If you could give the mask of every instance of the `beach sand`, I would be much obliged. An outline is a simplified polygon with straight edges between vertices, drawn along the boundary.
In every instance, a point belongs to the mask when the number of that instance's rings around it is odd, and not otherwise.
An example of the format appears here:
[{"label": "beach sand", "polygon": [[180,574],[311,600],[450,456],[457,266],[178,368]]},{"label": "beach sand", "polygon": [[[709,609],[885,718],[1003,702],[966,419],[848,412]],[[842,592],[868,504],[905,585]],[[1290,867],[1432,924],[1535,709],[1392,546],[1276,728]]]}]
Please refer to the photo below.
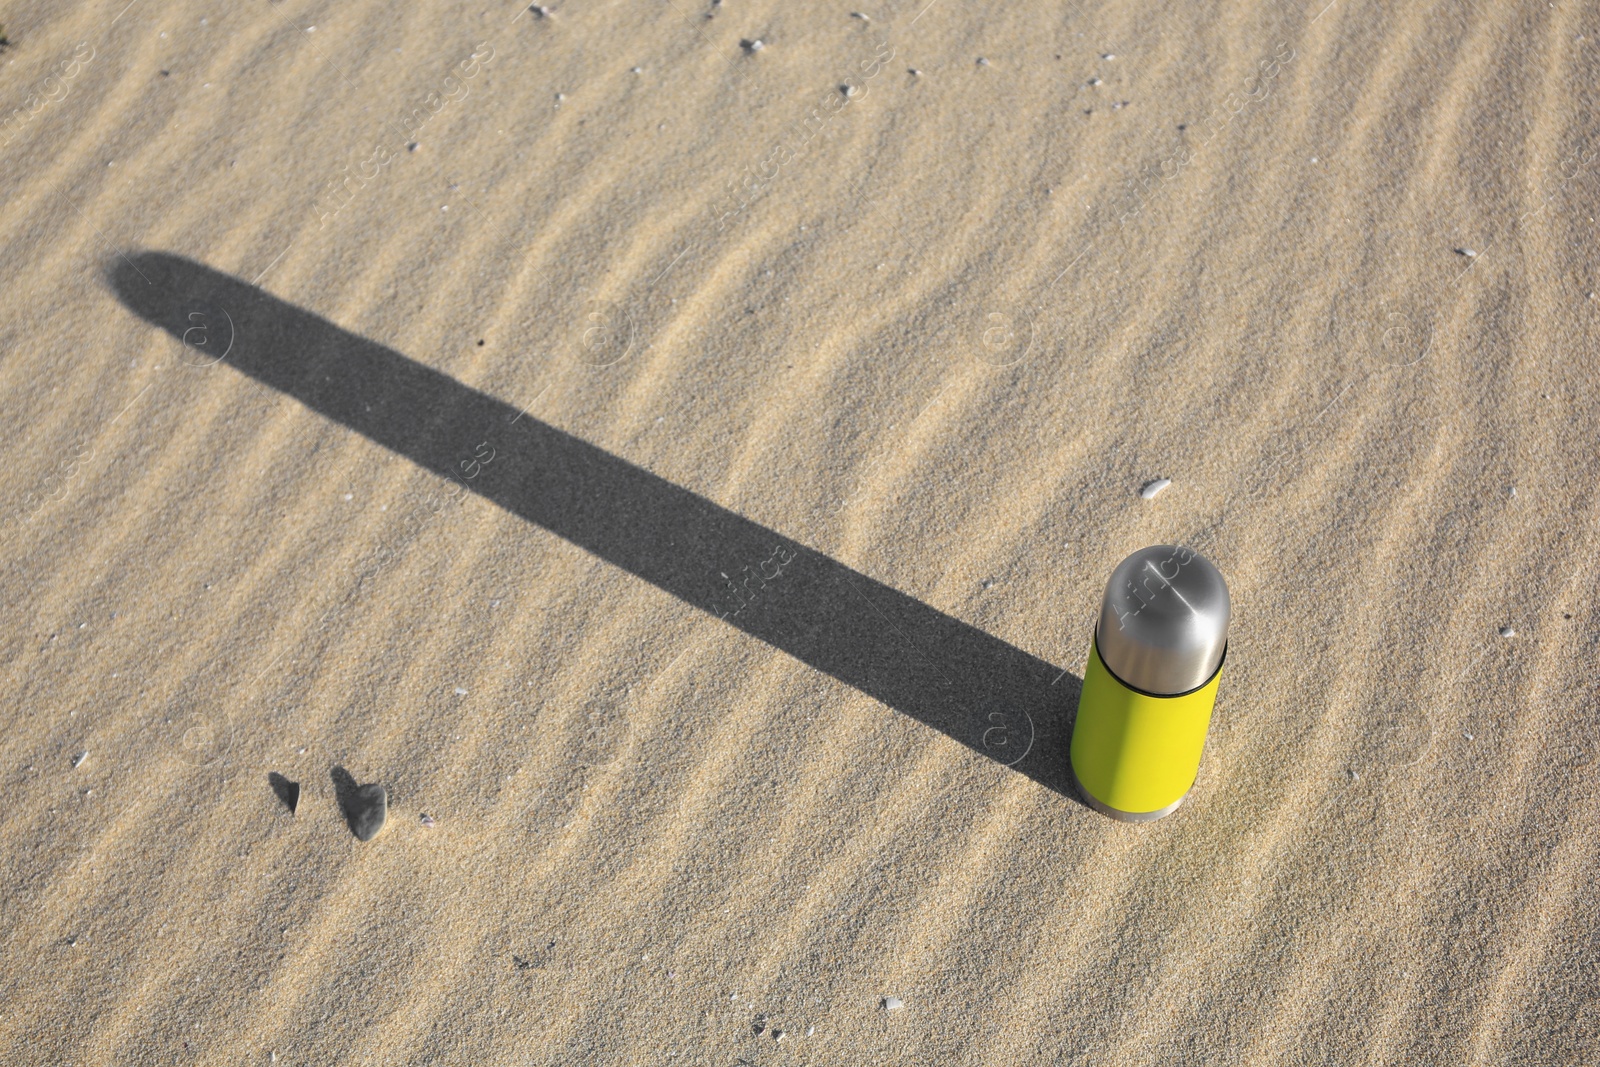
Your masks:
[{"label": "beach sand", "polygon": [[[0,1060],[8,1064],[940,1064],[1586,1064],[1600,1062],[1596,451],[1600,435],[1597,45],[1593,4],[970,3],[959,0],[560,2],[544,13],[510,3],[40,1],[3,10],[3,464],[4,728],[0,735]],[[1064,750],[1104,579],[1129,551],[1157,542],[1193,545],[1228,577],[1235,617],[1198,785],[1176,814],[1148,826],[1110,822],[1072,795]],[[358,842],[336,801],[362,783],[386,788],[387,825]],[[268,774],[300,783],[292,816]]]}]

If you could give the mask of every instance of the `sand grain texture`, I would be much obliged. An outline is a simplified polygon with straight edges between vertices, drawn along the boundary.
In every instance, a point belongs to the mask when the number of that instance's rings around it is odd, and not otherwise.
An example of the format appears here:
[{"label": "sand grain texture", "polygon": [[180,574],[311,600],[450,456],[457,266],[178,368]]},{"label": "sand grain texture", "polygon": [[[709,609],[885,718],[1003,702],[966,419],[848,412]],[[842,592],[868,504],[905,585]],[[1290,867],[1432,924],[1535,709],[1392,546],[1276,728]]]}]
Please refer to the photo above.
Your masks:
[{"label": "sand grain texture", "polygon": [[[7,1064],[729,1064],[1591,1064],[1600,1059],[1596,644],[1600,117],[1594,4],[995,4],[563,3],[542,16],[514,3],[42,1],[3,9],[0,247],[5,728],[0,735],[0,1060]],[[1198,789],[1178,814],[1148,827],[1108,823],[1064,789],[1065,737],[1105,576],[1140,545],[1193,544],[1229,578],[1235,627]],[[343,823],[332,770],[387,788],[387,827],[364,844]],[[293,819],[266,782],[269,771],[301,784]]]}]

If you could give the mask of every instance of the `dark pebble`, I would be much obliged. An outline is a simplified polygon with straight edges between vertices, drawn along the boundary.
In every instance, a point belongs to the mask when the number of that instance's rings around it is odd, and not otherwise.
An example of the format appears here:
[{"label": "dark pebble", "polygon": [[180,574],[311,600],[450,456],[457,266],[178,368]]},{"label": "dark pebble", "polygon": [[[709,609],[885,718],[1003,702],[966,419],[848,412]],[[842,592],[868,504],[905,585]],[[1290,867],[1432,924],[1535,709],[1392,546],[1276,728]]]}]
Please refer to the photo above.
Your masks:
[{"label": "dark pebble", "polygon": [[386,820],[387,810],[387,797],[385,788],[379,784],[372,783],[359,786],[350,798],[346,813],[351,830],[358,840],[365,842],[371,840],[382,828]]}]

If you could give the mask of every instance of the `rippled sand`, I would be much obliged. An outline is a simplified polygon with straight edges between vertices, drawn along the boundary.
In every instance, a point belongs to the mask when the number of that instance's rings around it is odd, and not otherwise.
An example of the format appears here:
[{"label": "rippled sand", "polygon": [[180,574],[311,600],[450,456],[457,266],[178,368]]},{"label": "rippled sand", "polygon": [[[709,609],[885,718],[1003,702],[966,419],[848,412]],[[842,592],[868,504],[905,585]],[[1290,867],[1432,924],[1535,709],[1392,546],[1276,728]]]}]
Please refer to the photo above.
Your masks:
[{"label": "rippled sand", "polygon": [[[1600,1057],[1596,642],[1600,117],[1594,7],[1564,3],[975,5],[958,0],[564,2],[543,15],[513,3],[39,1],[3,12],[0,243],[4,508],[0,1057],[6,1064],[1077,1064],[1592,1064]],[[1228,576],[1236,613],[1199,787],[1175,815],[1146,827],[1109,823],[1070,795],[1064,749],[1103,580],[1132,548],[1174,540],[1197,547]],[[370,844],[355,840],[336,806],[336,782],[384,784],[389,823]],[[267,775],[301,783],[292,817]]]}]

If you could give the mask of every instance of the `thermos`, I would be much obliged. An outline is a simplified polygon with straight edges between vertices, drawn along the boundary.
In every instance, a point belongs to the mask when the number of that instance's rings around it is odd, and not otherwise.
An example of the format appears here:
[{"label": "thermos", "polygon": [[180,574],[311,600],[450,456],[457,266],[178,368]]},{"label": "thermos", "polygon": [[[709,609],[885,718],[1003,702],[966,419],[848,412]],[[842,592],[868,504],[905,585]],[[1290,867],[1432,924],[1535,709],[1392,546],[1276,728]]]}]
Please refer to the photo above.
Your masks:
[{"label": "thermos", "polygon": [[1186,798],[1196,779],[1226,650],[1230,603],[1227,587],[1218,569],[1192,550],[1170,544],[1141,549],[1120,562],[1108,581],[1084,679],[1070,744],[1070,767],[1079,792],[1093,808],[1115,819],[1149,822],[1171,813]]}]

